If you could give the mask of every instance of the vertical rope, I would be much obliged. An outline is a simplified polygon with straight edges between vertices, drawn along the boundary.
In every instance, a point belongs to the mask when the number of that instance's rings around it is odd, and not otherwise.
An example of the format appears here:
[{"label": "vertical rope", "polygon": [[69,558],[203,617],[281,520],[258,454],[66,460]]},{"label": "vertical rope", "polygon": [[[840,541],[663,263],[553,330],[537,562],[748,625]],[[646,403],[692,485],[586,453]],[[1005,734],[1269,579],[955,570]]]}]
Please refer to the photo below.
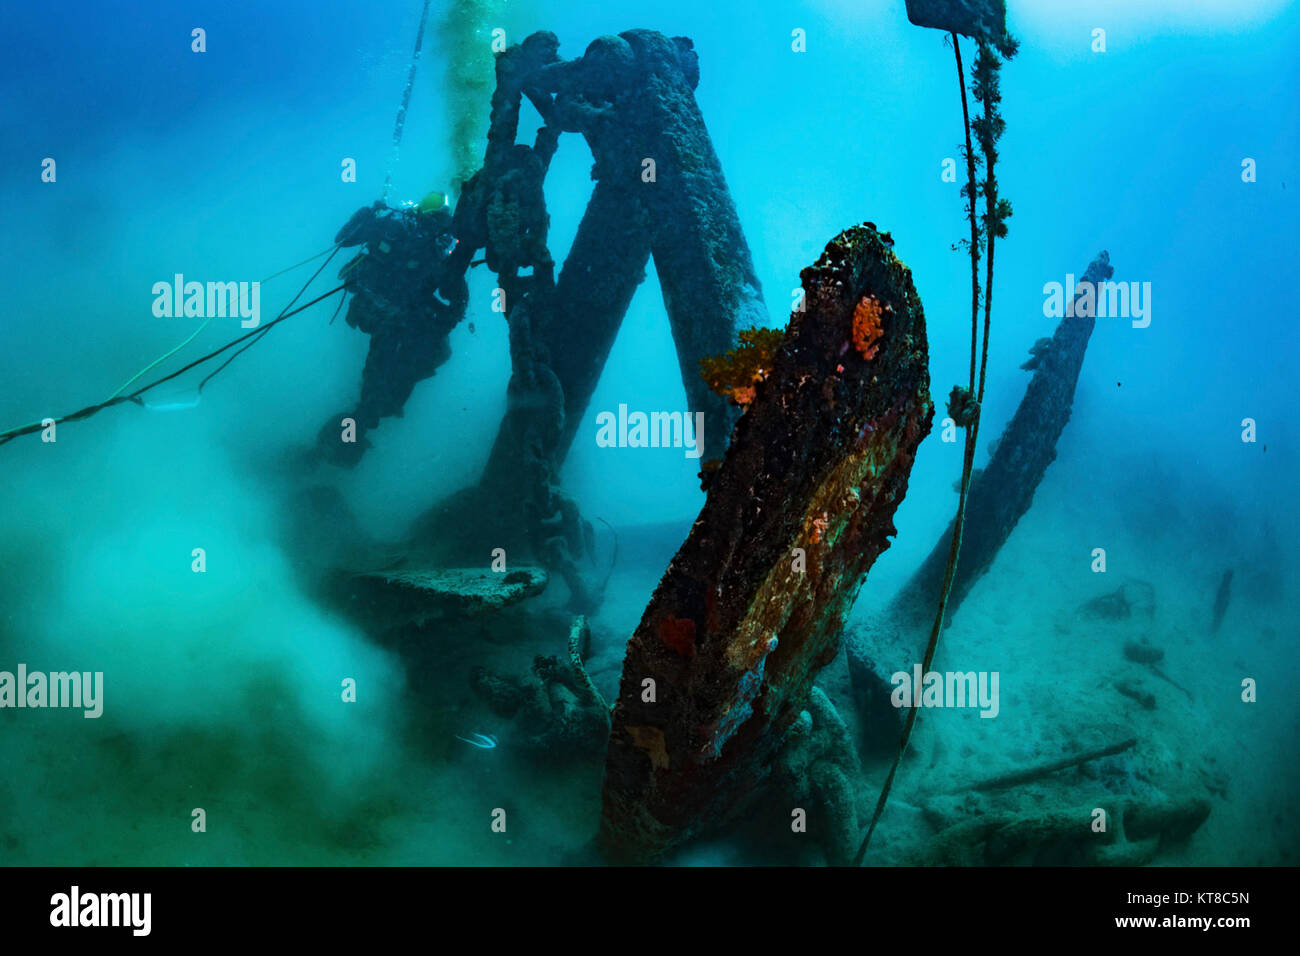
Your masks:
[{"label": "vertical rope", "polygon": [[401,103],[396,117],[393,141],[393,149],[384,184],[381,200],[386,201],[390,192],[393,173],[398,157],[401,139],[403,134],[405,117],[412,93],[415,76],[426,26],[430,0],[424,0],[423,7],[408,76]]},{"label": "vertical rope", "polygon": [[[938,608],[922,663],[922,675],[929,671],[937,649],[938,639],[942,629],[961,545],[980,416],[977,408],[974,419],[966,428],[960,494]],[[975,373],[978,344],[977,338],[979,307],[978,257],[978,234],[975,216],[976,183],[974,158],[971,146],[970,125],[964,75],[956,33],[952,37],[958,72],[967,147],[968,185],[972,236],[971,247],[973,292],[970,365],[972,395],[976,389]],[[853,863],[854,867],[861,866],[872,836],[886,805],[894,781],[909,742],[919,711],[914,701],[908,712],[898,750]],[[989,314],[987,306],[988,292],[986,287],[984,354],[979,373],[978,394],[982,399],[985,383]],[[988,279],[991,283],[991,260]]]},{"label": "vertical rope", "polygon": [[972,346],[969,377],[969,390],[973,396],[976,389],[976,350],[977,320],[980,296],[978,276],[979,238],[976,211],[976,161],[973,148],[963,65],[960,53],[958,33],[953,32],[951,36],[958,74],[964,124],[966,155],[968,175],[968,215],[970,227],[970,245],[972,280]]},{"label": "vertical rope", "polygon": [[[991,144],[996,138],[996,132],[988,132],[988,139],[981,139],[986,155],[986,176],[985,187],[986,209],[986,279],[984,291],[984,326],[977,405],[983,401],[987,361],[988,355],[995,240],[999,232],[1000,221],[998,217],[996,181],[993,168],[995,153]],[[991,90],[985,94],[985,119],[986,123],[994,117],[997,100]],[[977,71],[980,58],[988,53],[983,40],[978,40],[979,52],[977,56]]]}]

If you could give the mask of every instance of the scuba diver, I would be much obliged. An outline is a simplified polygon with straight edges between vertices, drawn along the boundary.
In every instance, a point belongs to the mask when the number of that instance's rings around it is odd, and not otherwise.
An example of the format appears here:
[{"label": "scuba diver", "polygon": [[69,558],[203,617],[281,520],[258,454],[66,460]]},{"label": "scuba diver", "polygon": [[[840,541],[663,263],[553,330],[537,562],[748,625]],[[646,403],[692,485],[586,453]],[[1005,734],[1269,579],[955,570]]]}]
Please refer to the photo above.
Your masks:
[{"label": "scuba diver", "polygon": [[[364,434],[377,427],[381,418],[402,416],[403,407],[418,382],[429,377],[451,356],[447,336],[464,315],[469,295],[463,271],[448,263],[457,242],[452,233],[452,217],[445,195],[434,192],[418,204],[394,208],[379,201],[358,210],[336,234],[335,243],[342,247],[362,246],[362,251],[340,270],[346,292],[352,295],[345,320],[371,338],[362,377],[361,396],[354,411],[329,419],[317,434],[316,454],[325,461],[345,467],[355,466],[370,445]],[[354,440],[344,441],[343,418],[355,420]]]}]

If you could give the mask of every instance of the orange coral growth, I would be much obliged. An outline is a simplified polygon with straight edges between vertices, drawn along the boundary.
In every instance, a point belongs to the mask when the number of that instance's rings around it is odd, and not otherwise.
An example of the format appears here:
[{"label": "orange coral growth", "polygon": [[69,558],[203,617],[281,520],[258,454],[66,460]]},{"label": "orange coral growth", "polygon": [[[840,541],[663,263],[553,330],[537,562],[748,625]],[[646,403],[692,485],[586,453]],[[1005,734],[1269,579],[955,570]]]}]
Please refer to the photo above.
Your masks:
[{"label": "orange coral growth", "polygon": [[882,312],[879,301],[872,297],[864,296],[854,310],[852,328],[852,338],[854,346],[863,357],[869,360],[876,356],[878,349],[877,343],[883,334],[880,322]]},{"label": "orange coral growth", "polygon": [[757,384],[765,379],[773,366],[776,352],[784,338],[784,330],[751,328],[738,332],[739,345],[722,355],[701,359],[701,375],[712,390],[743,407],[747,407],[755,398]]}]

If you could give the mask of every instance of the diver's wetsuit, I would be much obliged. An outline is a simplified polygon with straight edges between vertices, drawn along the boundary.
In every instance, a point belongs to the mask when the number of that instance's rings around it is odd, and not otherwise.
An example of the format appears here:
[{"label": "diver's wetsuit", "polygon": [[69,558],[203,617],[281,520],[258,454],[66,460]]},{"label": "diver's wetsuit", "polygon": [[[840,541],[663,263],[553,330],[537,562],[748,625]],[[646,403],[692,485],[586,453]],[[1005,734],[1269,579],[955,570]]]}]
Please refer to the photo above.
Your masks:
[{"label": "diver's wetsuit", "polygon": [[345,320],[371,338],[363,374],[360,400],[352,416],[356,422],[356,443],[343,443],[338,418],[327,422],[318,435],[318,450],[336,464],[355,465],[368,445],[363,433],[376,427],[382,417],[399,416],[416,383],[432,375],[449,357],[448,334],[463,316],[468,296],[464,277],[444,267],[455,242],[451,232],[452,215],[448,210],[394,209],[379,202],[358,210],[336,236],[335,242],[344,247],[364,245],[364,249],[339,272],[347,291],[353,295]]}]

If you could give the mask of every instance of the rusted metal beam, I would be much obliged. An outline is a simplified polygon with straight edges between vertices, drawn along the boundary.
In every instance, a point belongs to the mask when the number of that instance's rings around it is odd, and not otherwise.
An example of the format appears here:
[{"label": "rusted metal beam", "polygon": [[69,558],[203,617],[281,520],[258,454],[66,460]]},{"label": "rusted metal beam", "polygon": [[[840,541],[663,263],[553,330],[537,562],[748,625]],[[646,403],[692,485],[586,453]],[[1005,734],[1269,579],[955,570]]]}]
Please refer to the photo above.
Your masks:
[{"label": "rusted metal beam", "polygon": [[733,816],[761,786],[820,669],[836,655],[843,621],[873,563],[895,532],[892,515],[903,497],[917,445],[929,430],[932,417],[923,312],[908,270],[891,251],[891,239],[868,224],[842,232],[803,274],[804,309],[795,312],[769,373],[736,426],[724,461],[710,482],[707,501],[687,540],[671,562],[628,646],[614,714],[604,781],[601,845],[612,858],[643,862]]}]

